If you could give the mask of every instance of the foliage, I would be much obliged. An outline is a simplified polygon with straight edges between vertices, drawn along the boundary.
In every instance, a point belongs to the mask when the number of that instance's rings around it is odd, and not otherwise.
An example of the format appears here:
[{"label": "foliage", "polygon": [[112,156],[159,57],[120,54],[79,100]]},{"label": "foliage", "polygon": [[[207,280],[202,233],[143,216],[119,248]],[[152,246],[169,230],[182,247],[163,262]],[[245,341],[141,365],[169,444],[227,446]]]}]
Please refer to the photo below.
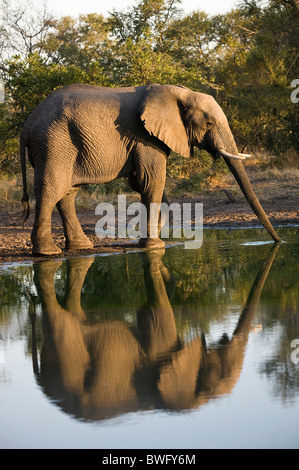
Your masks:
[{"label": "foliage", "polygon": [[[0,78],[4,81],[6,89],[6,104],[0,104],[0,171],[18,171],[17,158],[17,140],[20,129],[28,115],[43,98],[58,87],[75,82],[109,86],[138,85],[151,82],[180,84],[196,90],[212,94],[224,109],[241,151],[251,151],[255,149],[276,155],[279,166],[283,166],[285,152],[297,156],[299,147],[299,106],[290,100],[292,80],[299,78],[299,55],[298,51],[299,33],[299,10],[296,2],[291,0],[242,0],[239,6],[226,14],[211,17],[202,11],[195,11],[187,15],[180,9],[180,0],[140,0],[136,5],[120,11],[113,10],[106,19],[99,13],[56,19],[45,9],[23,8],[15,6],[12,0],[0,0],[2,11],[0,22]],[[202,168],[203,160],[198,158],[187,164],[176,155],[169,162],[168,174],[183,186],[189,185],[184,179],[191,178],[190,186],[202,187],[215,170],[211,162]]]},{"label": "foliage", "polygon": [[94,14],[80,15],[78,19],[67,16],[62,18],[55,23],[55,30],[48,35],[47,40],[43,47],[44,51],[51,62],[67,66],[74,65],[84,70],[89,70],[89,68],[94,62],[99,63],[102,68],[108,65],[112,42],[109,36],[109,28],[108,21],[100,14],[92,13]]},{"label": "foliage", "polygon": [[298,13],[291,2],[284,2],[270,1],[267,7],[262,8],[261,2],[244,2],[243,7],[230,13],[223,18],[219,18],[218,24],[215,28],[219,38],[218,48],[219,60],[217,70],[217,82],[221,81],[223,86],[220,96],[221,101],[229,118],[233,131],[237,133],[239,142],[245,150],[250,144],[266,149],[270,149],[275,153],[283,152],[287,148],[294,147],[298,149],[298,140],[287,121],[299,111],[290,98],[290,85],[293,78],[299,76],[298,47],[299,28]]},{"label": "foliage", "polygon": [[[117,68],[118,72],[118,81],[121,85],[128,86],[136,86],[148,83],[159,83],[163,84],[172,83],[181,83],[184,75],[184,71],[177,68],[176,62],[166,53],[153,50],[152,37],[145,37],[140,39],[136,42],[129,38],[118,48],[122,58],[117,62],[120,66]],[[126,64],[122,67],[120,63]]]},{"label": "foliage", "polygon": [[10,178],[13,178],[14,174],[18,173],[18,156],[19,144],[14,132],[11,132],[10,125],[9,113],[7,104],[3,103],[0,106],[0,173],[2,173]]},{"label": "foliage", "polygon": [[[170,195],[183,192],[186,194],[196,192],[197,194],[200,190],[205,189],[209,186],[210,180],[220,174],[227,172],[227,168],[222,159],[220,159],[215,162],[207,152],[195,149],[193,158],[187,159],[175,153],[171,154],[168,161],[167,170],[168,181],[167,182],[167,193]],[[175,181],[175,184],[170,184]]]}]

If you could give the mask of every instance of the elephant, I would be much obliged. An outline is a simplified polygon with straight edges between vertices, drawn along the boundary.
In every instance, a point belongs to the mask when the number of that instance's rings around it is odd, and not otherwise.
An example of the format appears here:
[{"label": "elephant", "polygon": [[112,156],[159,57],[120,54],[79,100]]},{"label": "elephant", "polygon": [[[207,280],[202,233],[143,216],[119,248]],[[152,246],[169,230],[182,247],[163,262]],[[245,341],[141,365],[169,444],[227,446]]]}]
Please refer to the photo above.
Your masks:
[{"label": "elephant", "polygon": [[147,236],[139,240],[139,247],[153,249],[165,246],[156,229],[151,232],[151,203],[160,204],[168,199],[165,193],[166,166],[171,150],[189,158],[195,146],[208,151],[214,159],[222,156],[234,176],[251,207],[275,242],[280,240],[258,200],[246,173],[242,160],[248,157],[239,153],[226,117],[221,107],[212,96],[191,90],[183,86],[151,84],[133,87],[109,88],[83,84],[76,84],[57,89],[42,101],[27,119],[20,136],[20,153],[23,182],[24,223],[30,212],[25,163],[26,152],[34,170],[35,218],[31,235],[33,255],[57,255],[62,250],[54,243],[51,232],[51,214],[56,204],[62,219],[66,249],[84,249],[92,247],[92,243],[84,233],[76,215],[74,200],[80,185],[102,183],[126,176],[131,187],[141,195],[141,201],[147,209]]},{"label": "elephant", "polygon": [[61,260],[45,260],[34,264],[34,281],[41,300],[43,321],[43,343],[41,353],[38,354],[34,323],[32,319],[32,349],[33,369],[38,383],[46,395],[66,412],[77,418],[92,421],[108,419],[120,414],[149,409],[185,410],[197,408],[212,400],[231,393],[239,378],[242,369],[246,347],[261,293],[280,245],[274,244],[254,281],[234,331],[230,339],[225,335],[213,344],[207,346],[204,334],[195,335],[189,343],[179,337],[171,302],[176,286],[176,279],[162,261],[164,250],[156,249],[137,254],[142,258],[142,266],[146,296],[146,302],[136,310],[136,324],[107,318],[90,322],[81,305],[81,294],[86,275],[94,261],[92,257],[70,258],[68,262],[65,303],[63,308],[57,300],[54,281],[55,272],[61,264]]}]

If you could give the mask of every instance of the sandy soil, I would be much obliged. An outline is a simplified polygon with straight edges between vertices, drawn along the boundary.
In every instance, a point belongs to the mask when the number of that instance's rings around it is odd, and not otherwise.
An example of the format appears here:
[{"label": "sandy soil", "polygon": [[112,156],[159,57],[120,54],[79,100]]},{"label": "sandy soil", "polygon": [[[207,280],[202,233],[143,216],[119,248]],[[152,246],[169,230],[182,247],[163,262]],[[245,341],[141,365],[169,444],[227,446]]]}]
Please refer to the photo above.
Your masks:
[{"label": "sandy soil", "polygon": [[[238,191],[234,192],[235,202],[231,203],[223,190],[202,192],[199,198],[182,198],[177,202],[203,202],[204,227],[217,227],[230,228],[260,226],[260,223],[244,198]],[[25,227],[22,226],[22,205],[10,211],[5,207],[0,207],[0,263],[41,259],[31,255],[31,242],[30,237],[34,216],[33,210]],[[274,226],[299,224],[299,196],[298,189],[294,191],[294,184],[258,181],[255,184],[255,189],[264,209],[268,215],[271,222]],[[64,237],[60,218],[58,213],[54,212],[52,218],[52,224],[53,238],[63,251],[63,257],[86,254],[125,251],[136,247],[130,239],[129,243],[124,240],[98,239],[95,234],[95,225],[100,217],[95,215],[94,210],[78,211],[78,217],[85,232],[94,244],[94,248],[89,250],[69,251],[64,250]],[[176,202],[174,199],[169,202]]]}]

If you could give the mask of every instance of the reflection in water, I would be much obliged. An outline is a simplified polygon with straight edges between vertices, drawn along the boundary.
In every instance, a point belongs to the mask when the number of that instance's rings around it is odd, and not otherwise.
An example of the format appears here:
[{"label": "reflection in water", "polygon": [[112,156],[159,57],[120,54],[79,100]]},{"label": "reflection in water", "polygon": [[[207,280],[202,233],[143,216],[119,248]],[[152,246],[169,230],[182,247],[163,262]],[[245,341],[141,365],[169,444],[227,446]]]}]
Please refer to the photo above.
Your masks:
[{"label": "reflection in water", "polygon": [[204,336],[197,336],[189,343],[182,342],[178,336],[175,320],[170,301],[175,289],[175,281],[170,271],[162,263],[163,250],[141,253],[147,302],[137,310],[137,323],[135,328],[122,321],[107,320],[91,324],[81,306],[81,292],[86,275],[93,262],[93,258],[70,258],[67,279],[65,309],[60,305],[56,296],[54,278],[61,261],[49,260],[34,265],[34,280],[42,302],[44,342],[39,365],[37,359],[37,348],[35,341],[34,320],[32,336],[33,362],[34,371],[44,392],[68,413],[89,420],[98,420],[141,409],[160,408],[182,410],[197,407],[213,398],[230,393],[239,377],[244,358],[244,353],[253,318],[263,287],[279,246],[274,245],[256,278],[231,339],[224,335],[216,345],[207,348]]}]

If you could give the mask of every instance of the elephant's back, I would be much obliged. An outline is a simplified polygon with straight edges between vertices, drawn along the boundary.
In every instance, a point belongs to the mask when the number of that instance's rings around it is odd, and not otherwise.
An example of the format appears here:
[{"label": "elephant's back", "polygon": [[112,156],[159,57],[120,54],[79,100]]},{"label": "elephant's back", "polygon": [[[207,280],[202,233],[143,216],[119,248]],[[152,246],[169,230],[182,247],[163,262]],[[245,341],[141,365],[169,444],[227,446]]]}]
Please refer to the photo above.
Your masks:
[{"label": "elephant's back", "polygon": [[22,132],[24,137],[28,136],[34,132],[42,132],[54,122],[62,122],[66,120],[72,120],[80,115],[81,120],[84,116],[88,121],[95,118],[116,120],[121,112],[126,114],[136,110],[145,92],[146,86],[117,88],[109,87],[102,87],[86,84],[74,84],[57,89],[45,98],[35,109],[28,118],[23,128]]},{"label": "elephant's back", "polygon": [[60,108],[65,108],[72,106],[81,105],[85,103],[92,103],[96,106],[98,104],[112,106],[115,104],[123,105],[130,102],[133,107],[143,96],[146,88],[145,86],[133,87],[102,87],[86,84],[75,84],[73,85],[69,85],[58,89],[53,92],[46,98],[43,101],[39,106],[48,107],[52,108],[54,106]]},{"label": "elephant's back", "polygon": [[[66,86],[55,91],[42,101],[29,117],[22,131],[22,137],[27,147],[30,162],[34,167],[37,158],[46,158],[47,154],[59,155],[62,151],[74,169],[74,181],[81,184],[90,179],[90,174],[95,182],[106,182],[131,171],[131,164],[128,159],[128,155],[137,135],[144,132],[141,122],[138,118],[139,105],[143,97],[145,87],[115,88],[108,88],[89,85],[80,84]],[[86,174],[86,168],[88,168],[88,178]]]}]

